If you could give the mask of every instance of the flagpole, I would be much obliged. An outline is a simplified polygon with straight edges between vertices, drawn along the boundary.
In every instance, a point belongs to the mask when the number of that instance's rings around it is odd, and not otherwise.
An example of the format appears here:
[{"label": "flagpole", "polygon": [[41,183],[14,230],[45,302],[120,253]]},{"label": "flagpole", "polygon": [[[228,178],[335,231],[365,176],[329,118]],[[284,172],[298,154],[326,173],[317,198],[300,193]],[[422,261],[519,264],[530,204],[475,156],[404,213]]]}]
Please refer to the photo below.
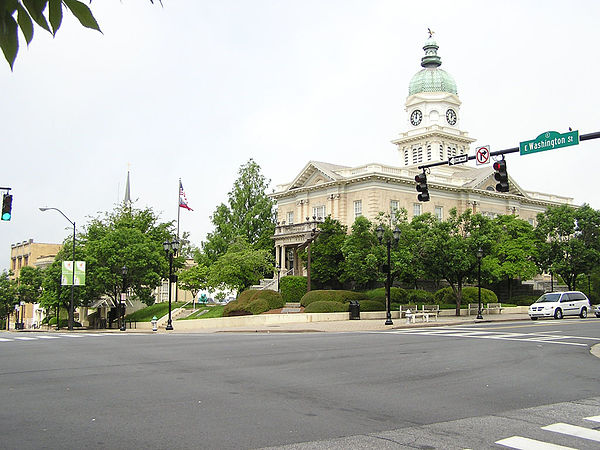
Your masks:
[{"label": "flagpole", "polygon": [[[180,213],[181,207],[180,207],[181,185],[181,178],[179,178],[178,192],[177,209],[178,212],[177,217],[177,241],[179,242],[180,226]],[[178,300],[178,279],[176,276],[175,287],[175,302],[179,301]],[[181,245],[179,244],[179,248],[181,252]]]}]

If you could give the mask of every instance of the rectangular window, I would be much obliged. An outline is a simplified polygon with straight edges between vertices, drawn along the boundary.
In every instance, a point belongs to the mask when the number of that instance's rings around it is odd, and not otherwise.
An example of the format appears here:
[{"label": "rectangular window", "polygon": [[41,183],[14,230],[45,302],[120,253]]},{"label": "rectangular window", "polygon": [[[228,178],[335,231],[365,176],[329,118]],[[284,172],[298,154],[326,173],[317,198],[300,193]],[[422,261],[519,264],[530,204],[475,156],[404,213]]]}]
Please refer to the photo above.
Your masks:
[{"label": "rectangular window", "polygon": [[421,214],[421,204],[419,203],[414,203],[413,206],[413,216],[417,216]]},{"label": "rectangular window", "polygon": [[313,216],[317,219],[324,219],[325,217],[325,207],[324,205],[322,206],[316,206],[312,208],[313,214]]},{"label": "rectangular window", "polygon": [[443,207],[439,206],[436,206],[434,210],[434,213],[438,220],[442,221],[443,219]]},{"label": "rectangular window", "polygon": [[294,222],[294,212],[292,211],[288,211],[287,214],[287,223],[289,224],[293,224]]},{"label": "rectangular window", "polygon": [[354,217],[355,219],[360,216],[362,215],[362,200],[356,200],[358,201],[354,201]]}]

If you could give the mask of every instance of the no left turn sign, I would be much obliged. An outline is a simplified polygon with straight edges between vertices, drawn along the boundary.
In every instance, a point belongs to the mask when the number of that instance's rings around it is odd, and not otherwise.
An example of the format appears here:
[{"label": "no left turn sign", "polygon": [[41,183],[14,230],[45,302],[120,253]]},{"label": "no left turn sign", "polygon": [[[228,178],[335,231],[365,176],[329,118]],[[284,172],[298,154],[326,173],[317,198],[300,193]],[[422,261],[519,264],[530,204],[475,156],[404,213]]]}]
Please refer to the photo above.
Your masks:
[{"label": "no left turn sign", "polygon": [[480,165],[489,163],[490,159],[490,146],[488,145],[489,146],[484,146],[476,148],[476,153],[475,157],[477,166],[478,165]]}]

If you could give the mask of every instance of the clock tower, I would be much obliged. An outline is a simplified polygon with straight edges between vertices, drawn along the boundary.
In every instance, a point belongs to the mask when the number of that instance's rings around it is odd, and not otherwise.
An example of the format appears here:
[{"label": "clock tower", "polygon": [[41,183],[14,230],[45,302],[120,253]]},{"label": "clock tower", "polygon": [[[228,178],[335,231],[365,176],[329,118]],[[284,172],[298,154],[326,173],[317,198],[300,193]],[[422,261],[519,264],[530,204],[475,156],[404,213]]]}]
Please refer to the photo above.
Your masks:
[{"label": "clock tower", "polygon": [[401,165],[410,166],[439,161],[446,161],[453,156],[468,153],[470,144],[477,139],[469,138],[467,133],[460,130],[460,108],[461,102],[458,97],[456,83],[450,74],[440,68],[441,64],[441,59],[437,54],[439,47],[433,37],[432,31],[423,48],[425,54],[421,60],[422,69],[414,75],[409,84],[409,93],[405,105],[407,113],[407,131],[400,134],[400,138],[392,141],[396,145],[400,155]]}]

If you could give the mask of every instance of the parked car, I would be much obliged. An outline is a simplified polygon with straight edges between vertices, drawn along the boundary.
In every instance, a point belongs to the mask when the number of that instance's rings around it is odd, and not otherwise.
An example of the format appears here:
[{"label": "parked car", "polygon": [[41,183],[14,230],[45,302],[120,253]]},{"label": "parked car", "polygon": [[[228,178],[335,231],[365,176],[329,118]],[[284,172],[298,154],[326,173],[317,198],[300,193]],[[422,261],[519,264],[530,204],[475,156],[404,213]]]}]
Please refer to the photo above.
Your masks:
[{"label": "parked car", "polygon": [[600,318],[600,305],[596,305],[596,306],[594,310],[595,314],[597,318]]},{"label": "parked car", "polygon": [[586,318],[589,311],[593,311],[590,302],[586,295],[579,291],[570,291],[568,292],[556,292],[543,294],[536,302],[529,307],[529,315],[532,320],[536,320],[541,317],[553,317],[556,319],[561,319],[565,316],[578,316],[582,318]]}]

